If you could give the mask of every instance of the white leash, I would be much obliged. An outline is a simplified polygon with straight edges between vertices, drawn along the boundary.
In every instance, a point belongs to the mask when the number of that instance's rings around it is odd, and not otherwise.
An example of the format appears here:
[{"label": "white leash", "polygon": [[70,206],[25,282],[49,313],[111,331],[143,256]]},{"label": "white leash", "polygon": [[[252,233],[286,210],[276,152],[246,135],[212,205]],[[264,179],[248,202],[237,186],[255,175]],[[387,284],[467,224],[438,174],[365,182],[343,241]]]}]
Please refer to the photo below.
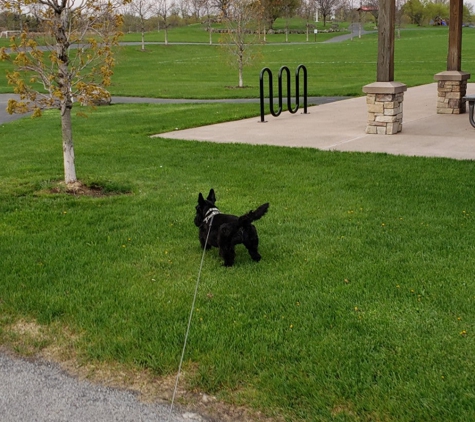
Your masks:
[{"label": "white leash", "polygon": [[198,275],[195,287],[194,295],[190,312],[185,338],[180,361],[174,389],[170,408],[169,417],[168,419],[170,420],[170,416],[172,415],[174,403],[177,391],[179,379],[184,358],[187,342],[191,325],[192,318],[196,300],[202,268],[209,236],[214,217],[214,213],[211,217],[211,219],[204,247]]}]

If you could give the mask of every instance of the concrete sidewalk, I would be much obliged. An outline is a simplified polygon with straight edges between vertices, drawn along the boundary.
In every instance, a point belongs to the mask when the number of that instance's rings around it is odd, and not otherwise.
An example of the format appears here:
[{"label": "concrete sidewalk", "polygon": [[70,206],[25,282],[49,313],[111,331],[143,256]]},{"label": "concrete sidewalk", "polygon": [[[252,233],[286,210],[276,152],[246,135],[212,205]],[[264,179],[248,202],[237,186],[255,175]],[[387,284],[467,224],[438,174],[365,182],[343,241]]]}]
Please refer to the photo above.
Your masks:
[{"label": "concrete sidewalk", "polygon": [[[475,159],[475,129],[470,125],[467,113],[459,115],[442,115],[436,113],[437,93],[437,83],[407,89],[404,98],[404,116],[402,133],[394,135],[365,135],[367,112],[366,97],[354,98],[308,108],[309,113],[292,115],[286,112],[277,118],[266,116],[267,123],[259,123],[260,117],[161,134],[156,136],[166,138],[227,143],[244,143],[296,147],[307,147],[326,150],[370,152],[379,152],[399,155],[418,156],[445,157],[457,159]],[[475,84],[468,84],[467,94],[475,94]]]}]

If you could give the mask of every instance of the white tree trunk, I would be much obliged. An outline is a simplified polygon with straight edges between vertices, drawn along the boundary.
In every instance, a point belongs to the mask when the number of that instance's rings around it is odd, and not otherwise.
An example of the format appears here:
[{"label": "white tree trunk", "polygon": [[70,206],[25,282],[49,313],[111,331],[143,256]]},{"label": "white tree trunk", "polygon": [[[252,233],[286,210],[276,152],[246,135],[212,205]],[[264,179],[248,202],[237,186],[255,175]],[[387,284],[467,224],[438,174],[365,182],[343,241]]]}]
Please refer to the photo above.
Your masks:
[{"label": "white tree trunk", "polygon": [[243,60],[242,55],[239,59],[239,67],[238,71],[239,75],[239,88],[243,88]]},{"label": "white tree trunk", "polygon": [[66,106],[61,113],[62,139],[63,143],[63,153],[64,167],[65,183],[69,184],[77,182],[76,172],[75,167],[75,159],[72,132],[71,112],[71,108]]},{"label": "white tree trunk", "polygon": [[61,11],[57,11],[56,14],[58,25],[56,29],[56,50],[59,61],[58,65],[59,69],[59,85],[62,96],[60,104],[63,150],[63,159],[64,165],[65,183],[69,184],[77,182],[75,167],[74,148],[73,144],[72,131],[71,110],[73,105],[71,93],[71,82],[70,78],[71,72],[69,68],[69,58],[68,54],[69,42],[66,35],[68,26],[68,18],[67,9],[62,9]]}]

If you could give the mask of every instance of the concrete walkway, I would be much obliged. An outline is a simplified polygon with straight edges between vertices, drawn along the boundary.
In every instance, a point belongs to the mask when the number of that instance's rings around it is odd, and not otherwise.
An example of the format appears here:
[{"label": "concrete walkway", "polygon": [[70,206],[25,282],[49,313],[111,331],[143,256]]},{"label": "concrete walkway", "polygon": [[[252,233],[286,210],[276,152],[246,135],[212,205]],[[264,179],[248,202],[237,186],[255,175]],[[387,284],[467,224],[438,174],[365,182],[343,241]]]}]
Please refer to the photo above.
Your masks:
[{"label": "concrete walkway", "polygon": [[[292,114],[285,112],[277,118],[266,116],[267,123],[259,123],[260,117],[161,134],[156,136],[165,138],[230,143],[241,143],[262,144],[292,147],[307,147],[328,150],[370,152],[378,152],[401,155],[443,157],[458,159],[475,159],[475,130],[469,123],[468,114],[454,115],[440,115],[436,113],[437,91],[437,83],[408,88],[404,98],[404,116],[402,133],[394,135],[366,135],[366,97],[343,99],[336,97],[312,97],[309,101],[320,105],[308,108],[309,114]],[[208,102],[204,100],[180,100],[113,97],[113,103],[130,102],[170,103],[175,102]],[[11,116],[5,112],[6,103],[11,94],[0,94],[0,124],[21,117],[17,115]],[[215,101],[258,102],[257,98],[247,100],[213,100]],[[475,84],[468,84],[467,94],[475,94]]]},{"label": "concrete walkway", "polygon": [[[161,134],[156,136],[167,138],[228,143],[244,143],[296,147],[307,147],[326,150],[370,152],[377,152],[401,155],[416,156],[447,157],[457,159],[475,159],[475,130],[469,123],[468,114],[454,115],[441,115],[436,113],[437,91],[437,83],[407,89],[404,99],[404,116],[402,133],[394,135],[365,135],[367,113],[366,98],[362,97],[343,100],[308,108],[310,114],[291,114],[286,112],[277,118],[266,116],[267,123],[259,123],[259,117]],[[467,94],[475,94],[475,84],[468,84]]]}]

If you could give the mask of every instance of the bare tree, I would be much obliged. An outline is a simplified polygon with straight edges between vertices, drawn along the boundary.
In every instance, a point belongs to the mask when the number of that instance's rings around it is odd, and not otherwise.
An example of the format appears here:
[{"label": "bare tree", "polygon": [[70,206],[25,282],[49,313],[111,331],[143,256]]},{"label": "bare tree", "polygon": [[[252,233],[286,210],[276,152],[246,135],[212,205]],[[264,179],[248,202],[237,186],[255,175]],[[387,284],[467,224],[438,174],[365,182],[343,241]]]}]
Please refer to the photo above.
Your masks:
[{"label": "bare tree", "polygon": [[[84,104],[90,104],[110,99],[110,95],[103,87],[109,85],[114,64],[112,46],[117,44],[120,33],[118,29],[121,23],[121,17],[117,13],[119,4],[97,0],[38,0],[34,3],[29,0],[17,0],[22,2],[21,7],[24,12],[36,13],[44,32],[40,47],[38,41],[31,37],[25,27],[20,36],[13,38],[9,51],[4,48],[0,49],[0,58],[11,62],[15,69],[7,73],[8,82],[20,96],[20,101],[11,99],[8,104],[8,112],[15,113],[34,112],[34,116],[39,116],[44,108],[56,108],[60,110],[62,135],[65,183],[70,184],[77,182],[71,115],[74,97]],[[11,4],[6,0],[0,0],[0,5],[8,11]],[[38,90],[36,84],[40,84],[42,89]],[[72,55],[70,48],[76,49]]]},{"label": "bare tree", "polygon": [[227,19],[229,18],[229,10],[230,6],[233,1],[234,0],[212,0],[212,6],[216,9],[218,10],[221,15],[222,19],[226,20]]},{"label": "bare tree", "polygon": [[134,15],[138,16],[140,22],[141,42],[141,48],[143,52],[145,49],[145,34],[146,30],[145,26],[147,18],[149,17],[153,10],[154,4],[153,0],[131,0],[129,5],[129,9],[132,13]]},{"label": "bare tree", "polygon": [[309,37],[310,29],[314,29],[315,25],[309,22],[314,20],[316,12],[316,0],[302,0],[300,5],[300,9],[299,13],[306,21],[306,41],[309,42]]},{"label": "bare tree", "polygon": [[176,4],[174,0],[157,0],[155,3],[155,12],[161,20],[161,25],[164,30],[164,39],[165,45],[168,45],[168,29],[170,26],[169,18],[172,12],[176,8]]},{"label": "bare tree", "polygon": [[243,80],[243,68],[253,60],[252,48],[255,43],[256,35],[255,37],[256,22],[255,20],[256,14],[252,0],[232,0],[228,9],[228,16],[226,20],[227,32],[221,41],[233,59],[233,63],[237,64],[239,81],[238,85],[240,88],[244,87]]},{"label": "bare tree", "polygon": [[205,3],[209,1],[210,0],[183,0],[181,1],[188,4],[188,9],[190,12],[193,18],[198,21],[200,19],[203,8],[205,8]]},{"label": "bare tree", "polygon": [[211,46],[213,42],[212,38],[213,30],[211,23],[212,25],[212,12],[214,7],[213,4],[212,0],[201,0],[201,6],[204,10],[205,16],[206,14],[206,21],[207,29],[209,36],[209,43]]},{"label": "bare tree", "polygon": [[324,26],[326,26],[326,23],[328,19],[332,14],[337,6],[339,4],[340,0],[316,0],[317,6],[319,13],[323,18]]}]

